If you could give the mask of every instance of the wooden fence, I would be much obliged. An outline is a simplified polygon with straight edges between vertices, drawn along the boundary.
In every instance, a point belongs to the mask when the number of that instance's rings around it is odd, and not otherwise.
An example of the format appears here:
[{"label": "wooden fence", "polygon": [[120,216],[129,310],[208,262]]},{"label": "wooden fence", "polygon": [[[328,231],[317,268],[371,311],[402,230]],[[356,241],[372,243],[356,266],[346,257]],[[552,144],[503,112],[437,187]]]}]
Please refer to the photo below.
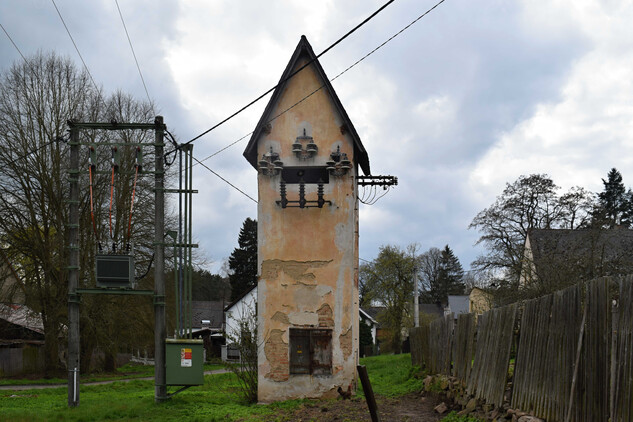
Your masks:
[{"label": "wooden fence", "polygon": [[[492,310],[480,316],[476,321],[474,315],[460,315],[456,321],[452,315],[433,321],[428,328],[411,329],[412,362],[418,365],[426,364],[430,372],[455,376],[466,384],[468,394],[500,407],[507,398],[513,408],[517,408],[550,421],[572,421],[583,422],[604,421],[623,422],[633,420],[633,276],[619,278],[603,278],[580,284],[544,297]],[[512,354],[515,358],[514,371],[510,371]]]}]

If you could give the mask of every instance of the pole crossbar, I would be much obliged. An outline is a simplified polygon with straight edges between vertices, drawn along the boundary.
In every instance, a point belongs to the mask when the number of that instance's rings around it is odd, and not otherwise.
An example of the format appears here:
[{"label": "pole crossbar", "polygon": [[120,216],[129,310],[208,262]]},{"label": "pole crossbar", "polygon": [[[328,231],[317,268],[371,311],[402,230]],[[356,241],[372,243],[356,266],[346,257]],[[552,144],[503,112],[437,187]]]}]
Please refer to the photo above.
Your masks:
[{"label": "pole crossbar", "polygon": [[87,122],[75,122],[69,119],[68,124],[70,128],[85,129],[121,130],[126,130],[130,129],[135,130],[165,130],[166,126],[162,123],[111,123]]},{"label": "pole crossbar", "polygon": [[86,288],[84,289],[76,289],[76,294],[94,294],[117,295],[154,295],[154,290],[145,290],[123,289],[116,289],[106,288],[90,289]]}]

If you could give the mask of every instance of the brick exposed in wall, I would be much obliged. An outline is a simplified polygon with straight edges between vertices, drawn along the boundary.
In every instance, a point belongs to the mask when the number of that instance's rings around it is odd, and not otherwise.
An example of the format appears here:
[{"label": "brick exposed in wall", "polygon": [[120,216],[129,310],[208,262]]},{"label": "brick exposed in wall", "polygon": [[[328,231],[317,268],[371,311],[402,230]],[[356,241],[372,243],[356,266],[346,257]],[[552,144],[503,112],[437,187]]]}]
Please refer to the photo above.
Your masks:
[{"label": "brick exposed in wall", "polygon": [[276,321],[282,323],[289,326],[290,322],[288,317],[289,316],[279,311],[277,311],[273,316],[271,319],[274,321]]},{"label": "brick exposed in wall", "polygon": [[284,342],[282,336],[285,331],[274,329],[270,333],[264,347],[265,354],[270,366],[270,371],[265,376],[265,377],[277,382],[286,381],[289,379],[289,367],[288,344]]},{"label": "brick exposed in wall", "polygon": [[351,326],[346,332],[341,334],[339,337],[340,346],[343,353],[343,356],[345,360],[351,355],[353,342],[352,335],[352,331]]},{"label": "brick exposed in wall", "polygon": [[332,309],[329,304],[324,304],[317,310],[318,318],[318,327],[325,327],[330,328],[334,327],[333,313]]}]

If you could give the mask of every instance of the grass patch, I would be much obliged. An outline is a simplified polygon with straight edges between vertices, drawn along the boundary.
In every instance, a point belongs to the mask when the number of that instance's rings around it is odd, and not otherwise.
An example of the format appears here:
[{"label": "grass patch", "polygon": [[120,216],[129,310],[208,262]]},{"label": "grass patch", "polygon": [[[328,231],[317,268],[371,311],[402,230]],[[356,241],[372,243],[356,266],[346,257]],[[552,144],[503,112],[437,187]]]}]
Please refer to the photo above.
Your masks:
[{"label": "grass patch", "polygon": [[[115,373],[96,373],[85,375],[81,374],[81,383],[116,380],[154,377],[154,366],[130,363],[116,369]],[[65,384],[68,382],[67,378],[5,378],[0,380],[0,385],[37,385],[60,384]],[[204,364],[204,371],[208,371],[225,369],[224,365],[220,364]]]},{"label": "grass patch", "polygon": [[456,411],[452,411],[446,416],[442,419],[441,418],[441,422],[483,422],[483,420],[472,416],[465,415],[459,416]]},{"label": "grass patch", "polygon": [[[121,421],[142,420],[162,421],[173,420],[206,421],[256,420],[263,415],[273,415],[281,409],[295,410],[303,401],[296,400],[268,405],[250,405],[240,402],[237,392],[238,384],[234,374],[226,373],[205,376],[205,384],[188,390],[175,396],[163,403],[154,404],[154,388],[153,381],[136,380],[127,383],[117,382],[107,385],[81,387],[80,406],[71,410],[67,406],[67,388],[59,388],[40,390],[0,391],[0,413],[4,420],[21,421],[78,421],[117,420]],[[170,387],[169,391],[175,391],[178,387]]]},{"label": "grass patch", "polygon": [[410,354],[402,354],[398,355],[383,355],[364,358],[360,359],[360,364],[366,366],[374,393],[380,395],[388,397],[393,397],[415,392],[421,391],[423,387],[423,377],[419,369],[411,366],[411,358]]},{"label": "grass patch", "polygon": [[[72,409],[67,407],[67,387],[36,390],[13,391],[9,390],[0,391],[0,419],[15,421],[94,421],[109,420],[126,421],[139,420],[235,421],[281,420],[303,406],[313,405],[311,400],[292,400],[266,405],[247,404],[240,399],[238,380],[232,372],[205,376],[205,385],[191,388],[160,404],[154,403],[154,380],[138,380],[93,386],[81,386],[80,405]],[[361,364],[366,365],[374,391],[378,395],[392,397],[422,390],[422,378],[417,368],[411,368],[410,354],[371,357],[361,359]],[[117,377],[132,373],[140,376],[153,376],[153,367],[125,366],[119,369]],[[205,370],[220,369],[221,365],[205,366]],[[169,387],[171,393],[179,387]]]}]

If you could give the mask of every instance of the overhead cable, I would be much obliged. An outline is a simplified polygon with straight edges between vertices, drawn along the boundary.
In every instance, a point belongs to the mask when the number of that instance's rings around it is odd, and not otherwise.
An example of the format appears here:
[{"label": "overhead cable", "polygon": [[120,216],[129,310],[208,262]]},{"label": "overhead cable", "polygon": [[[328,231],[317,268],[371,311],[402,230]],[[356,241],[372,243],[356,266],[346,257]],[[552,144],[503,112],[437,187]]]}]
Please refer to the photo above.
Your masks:
[{"label": "overhead cable", "polygon": [[22,53],[21,51],[8,33],[2,24],[0,22],[0,29],[1,27],[3,31],[14,47],[18,52],[22,58],[25,62],[27,61],[25,57]]},{"label": "overhead cable", "polygon": [[105,103],[101,96],[101,93],[90,71],[83,58],[73,37],[72,36],[70,31],[64,20],[60,11],[55,2],[55,0],[51,0],[63,25],[73,44],[77,53],[78,54],[83,65],[91,80],[100,99]]},{"label": "overhead cable", "polygon": [[203,163],[198,160],[194,157],[193,157],[195,161],[196,161],[213,174],[222,180],[230,186],[251,200],[256,203],[258,203],[258,201],[237,187],[213,170]]},{"label": "overhead cable", "polygon": [[371,15],[323,51],[314,58],[299,68],[282,80],[276,85],[237,111],[218,123],[189,141],[186,144],[193,142],[217,128],[242,112],[254,104],[273,91],[279,86],[283,84],[289,80],[302,70],[307,67],[345,39],[354,32],[374,17],[383,10],[395,0],[389,0]]},{"label": "overhead cable", "polygon": [[[410,27],[432,11],[446,0],[442,0],[426,11],[400,30],[354,63],[332,78],[329,82],[332,82],[347,72],[370,56]],[[266,122],[268,124],[298,105],[325,87],[325,84],[322,85],[289,107]],[[233,142],[201,160],[200,162],[205,161],[220,153],[243,140],[255,132],[250,132]],[[189,141],[191,142],[209,132],[208,131]],[[220,122],[219,124],[208,130],[211,131],[224,122]],[[295,74],[293,73],[288,79]],[[273,88],[274,90],[279,84]],[[269,91],[263,95],[266,95]]]},{"label": "overhead cable", "polygon": [[131,41],[124,19],[119,5],[118,0],[115,0],[116,6],[127,37],[130,48],[132,52],[137,69],[140,77],[149,103],[153,111],[153,106],[144,78],[142,73]]}]

